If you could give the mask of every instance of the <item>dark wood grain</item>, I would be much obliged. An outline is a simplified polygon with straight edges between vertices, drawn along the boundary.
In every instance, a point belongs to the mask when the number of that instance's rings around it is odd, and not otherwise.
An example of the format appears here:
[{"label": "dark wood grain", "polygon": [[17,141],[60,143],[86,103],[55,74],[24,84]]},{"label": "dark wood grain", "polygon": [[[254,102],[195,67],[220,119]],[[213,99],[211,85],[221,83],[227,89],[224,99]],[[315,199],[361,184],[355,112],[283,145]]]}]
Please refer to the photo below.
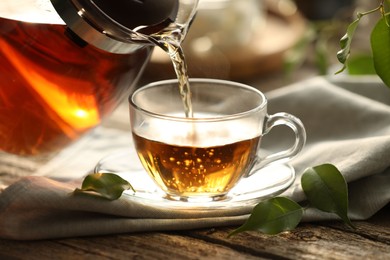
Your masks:
[{"label": "dark wood grain", "polygon": [[368,221],[354,221],[356,229],[352,229],[339,222],[302,223],[293,231],[271,236],[252,231],[239,234],[231,238],[227,237],[228,233],[235,227],[189,231],[171,232],[164,232],[129,234],[95,237],[63,239],[42,241],[22,241],[0,240],[0,259],[344,259],[390,259],[390,206],[389,205]]}]

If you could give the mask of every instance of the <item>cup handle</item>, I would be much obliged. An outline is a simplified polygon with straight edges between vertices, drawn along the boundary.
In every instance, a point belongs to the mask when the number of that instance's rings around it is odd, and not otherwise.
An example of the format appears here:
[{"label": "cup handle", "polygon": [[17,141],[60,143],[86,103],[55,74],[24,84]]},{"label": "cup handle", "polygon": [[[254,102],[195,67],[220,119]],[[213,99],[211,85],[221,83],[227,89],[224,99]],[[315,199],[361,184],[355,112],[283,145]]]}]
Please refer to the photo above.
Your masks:
[{"label": "cup handle", "polygon": [[301,120],[294,116],[290,114],[281,112],[273,115],[267,115],[263,127],[263,135],[267,134],[273,127],[280,125],[285,125],[292,129],[295,134],[295,142],[293,146],[286,150],[280,152],[274,153],[263,158],[258,157],[248,176],[252,175],[257,170],[275,161],[282,160],[289,160],[298,154],[303,148],[306,141],[306,132]]}]

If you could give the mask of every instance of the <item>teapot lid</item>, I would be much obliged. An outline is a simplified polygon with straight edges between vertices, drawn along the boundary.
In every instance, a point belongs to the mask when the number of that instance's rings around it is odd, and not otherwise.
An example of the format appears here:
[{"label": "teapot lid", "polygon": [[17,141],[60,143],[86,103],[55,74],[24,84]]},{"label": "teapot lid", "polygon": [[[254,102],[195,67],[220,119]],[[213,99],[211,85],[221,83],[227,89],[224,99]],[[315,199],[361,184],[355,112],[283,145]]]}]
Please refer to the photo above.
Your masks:
[{"label": "teapot lid", "polygon": [[110,52],[119,53],[127,53],[139,47],[133,44],[128,44],[133,42],[132,35],[137,27],[142,27],[142,33],[152,34],[159,31],[175,20],[178,12],[179,4],[179,0],[117,0],[113,1],[105,0],[50,0],[57,12],[72,31],[83,40],[99,48]]}]

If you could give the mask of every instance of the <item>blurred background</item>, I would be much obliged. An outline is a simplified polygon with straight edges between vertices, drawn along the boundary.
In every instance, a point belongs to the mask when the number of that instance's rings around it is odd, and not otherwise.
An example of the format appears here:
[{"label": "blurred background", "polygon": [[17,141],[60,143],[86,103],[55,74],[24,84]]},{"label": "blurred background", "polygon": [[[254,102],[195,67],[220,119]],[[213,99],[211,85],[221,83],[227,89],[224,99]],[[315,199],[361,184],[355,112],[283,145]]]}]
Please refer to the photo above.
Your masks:
[{"label": "blurred background", "polygon": [[[183,44],[189,70],[190,77],[202,77],[228,79],[249,83],[260,80],[266,85],[269,79],[278,84],[286,84],[313,75],[321,75],[333,73],[342,67],[337,61],[336,54],[339,49],[339,40],[345,34],[347,27],[356,17],[356,11],[366,11],[379,5],[379,1],[365,0],[200,0],[198,12],[196,17]],[[146,77],[150,81],[175,77],[171,63],[166,53],[156,48],[145,73]],[[369,53],[369,40],[370,20],[365,18],[357,30],[354,42],[354,51],[365,58]],[[366,73],[371,73],[369,69],[365,68]]]}]

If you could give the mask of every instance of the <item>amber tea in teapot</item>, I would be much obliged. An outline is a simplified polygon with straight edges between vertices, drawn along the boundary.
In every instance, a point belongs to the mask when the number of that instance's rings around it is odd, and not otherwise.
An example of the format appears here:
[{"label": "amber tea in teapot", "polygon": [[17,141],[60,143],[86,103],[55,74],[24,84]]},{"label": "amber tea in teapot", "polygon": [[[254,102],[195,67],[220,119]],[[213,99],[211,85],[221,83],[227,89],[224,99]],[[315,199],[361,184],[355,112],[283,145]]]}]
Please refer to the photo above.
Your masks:
[{"label": "amber tea in teapot", "polygon": [[65,26],[57,24],[39,24],[0,18],[0,66],[1,83],[0,92],[0,149],[12,153],[26,155],[31,155],[50,152],[65,146],[93,127],[100,123],[101,119],[115,108],[121,97],[129,93],[130,86],[136,79],[140,70],[147,61],[151,48],[144,48],[133,53],[124,55],[106,52],[89,45],[82,48],[75,47],[76,43],[64,36]]},{"label": "amber tea in teapot", "polygon": [[[0,9],[0,150],[10,153],[22,155],[38,155],[60,150],[100,123],[103,117],[112,112],[121,100],[131,93],[145,66],[155,45],[163,47],[166,38],[173,34],[179,34],[174,43],[179,45],[187,27],[197,1],[184,1],[176,0],[139,2],[118,0],[114,4],[96,0],[2,0]],[[128,30],[127,26],[135,26],[138,22],[141,26]],[[168,25],[174,27],[168,28],[160,33],[161,29]],[[178,24],[173,22],[177,13]],[[146,37],[146,31],[154,37]],[[190,10],[188,15],[185,11],[186,7]],[[152,24],[149,28],[146,23]],[[179,8],[183,9],[178,13]]]}]

